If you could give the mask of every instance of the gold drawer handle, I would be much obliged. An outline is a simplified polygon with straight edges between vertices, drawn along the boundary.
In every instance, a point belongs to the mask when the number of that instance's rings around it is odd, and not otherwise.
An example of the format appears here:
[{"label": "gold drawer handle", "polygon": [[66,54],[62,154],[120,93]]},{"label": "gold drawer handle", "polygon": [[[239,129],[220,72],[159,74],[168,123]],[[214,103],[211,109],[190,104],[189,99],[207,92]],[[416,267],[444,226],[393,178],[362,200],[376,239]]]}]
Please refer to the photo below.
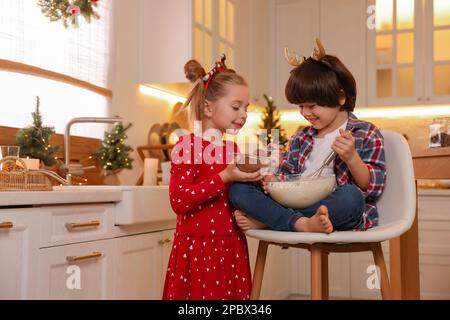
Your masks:
[{"label": "gold drawer handle", "polygon": [[71,230],[83,228],[91,228],[100,226],[100,221],[96,220],[96,221],[83,222],[79,223],[66,223],[66,228],[69,230]]},{"label": "gold drawer handle", "polygon": [[171,239],[167,238],[163,240],[159,240],[158,243],[159,245],[163,245],[167,243],[171,243]]},{"label": "gold drawer handle", "polygon": [[75,262],[90,259],[99,258],[103,255],[102,254],[101,252],[92,252],[94,253],[80,256],[68,256],[66,257],[67,261],[71,262]]},{"label": "gold drawer handle", "polygon": [[0,229],[10,229],[14,227],[12,226],[14,226],[12,222],[4,222],[0,223]]}]

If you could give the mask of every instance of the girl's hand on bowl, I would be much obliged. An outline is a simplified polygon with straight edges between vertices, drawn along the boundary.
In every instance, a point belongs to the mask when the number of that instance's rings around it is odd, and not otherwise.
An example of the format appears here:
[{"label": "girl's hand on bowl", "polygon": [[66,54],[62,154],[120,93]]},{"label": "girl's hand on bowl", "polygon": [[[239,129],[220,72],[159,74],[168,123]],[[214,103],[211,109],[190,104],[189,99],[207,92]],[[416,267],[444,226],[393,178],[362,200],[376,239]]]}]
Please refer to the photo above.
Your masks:
[{"label": "girl's hand on bowl", "polygon": [[245,172],[240,170],[236,165],[236,163],[231,163],[221,172],[219,174],[224,183],[227,183],[235,181],[238,182],[253,182],[258,181],[262,179],[262,175],[260,171],[260,170],[253,172]]}]

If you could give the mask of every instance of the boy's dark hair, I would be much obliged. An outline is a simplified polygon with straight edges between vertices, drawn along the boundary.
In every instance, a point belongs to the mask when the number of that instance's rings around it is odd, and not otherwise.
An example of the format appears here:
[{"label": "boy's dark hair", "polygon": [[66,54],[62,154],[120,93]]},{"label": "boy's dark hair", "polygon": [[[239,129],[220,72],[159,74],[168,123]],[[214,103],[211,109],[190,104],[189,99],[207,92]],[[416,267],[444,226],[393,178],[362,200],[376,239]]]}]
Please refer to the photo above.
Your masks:
[{"label": "boy's dark hair", "polygon": [[331,107],[340,106],[339,97],[345,93],[345,102],[340,109],[342,111],[353,111],[355,107],[357,93],[356,90],[356,81],[351,73],[337,57],[330,55],[326,55],[319,61],[310,58],[306,60],[300,65],[292,70],[288,81],[285,88],[285,94],[287,99],[290,103],[298,105],[305,102],[314,102],[325,107]]}]

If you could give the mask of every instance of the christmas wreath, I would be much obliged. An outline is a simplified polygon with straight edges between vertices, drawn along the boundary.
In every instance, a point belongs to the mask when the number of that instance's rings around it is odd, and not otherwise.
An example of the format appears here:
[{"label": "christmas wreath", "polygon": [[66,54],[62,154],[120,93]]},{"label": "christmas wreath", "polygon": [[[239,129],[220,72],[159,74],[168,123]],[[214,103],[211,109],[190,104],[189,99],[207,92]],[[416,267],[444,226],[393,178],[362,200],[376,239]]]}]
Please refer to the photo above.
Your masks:
[{"label": "christmas wreath", "polygon": [[78,23],[78,18],[80,15],[84,17],[87,22],[91,22],[91,18],[99,19],[100,17],[95,10],[97,7],[99,0],[38,0],[38,4],[41,8],[42,13],[52,21],[57,21],[61,20],[66,28],[70,25],[77,27]]}]

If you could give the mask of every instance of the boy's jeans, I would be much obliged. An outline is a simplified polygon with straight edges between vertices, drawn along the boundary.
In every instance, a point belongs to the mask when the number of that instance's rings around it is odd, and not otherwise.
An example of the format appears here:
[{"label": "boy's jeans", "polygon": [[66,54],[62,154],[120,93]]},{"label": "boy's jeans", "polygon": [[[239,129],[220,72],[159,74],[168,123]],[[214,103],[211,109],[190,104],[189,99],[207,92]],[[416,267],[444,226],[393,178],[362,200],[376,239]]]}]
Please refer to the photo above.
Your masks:
[{"label": "boy's jeans", "polygon": [[229,196],[231,204],[236,208],[244,212],[249,216],[265,224],[271,229],[281,231],[294,231],[294,223],[301,217],[310,217],[314,215],[320,205],[325,205],[328,209],[330,219],[333,225],[333,230],[350,230],[358,224],[365,208],[365,203],[362,192],[354,185],[347,184],[337,187],[335,191],[325,198],[305,209],[296,209],[286,208],[276,202],[263,192],[259,186],[251,183],[234,183],[229,191]]}]

